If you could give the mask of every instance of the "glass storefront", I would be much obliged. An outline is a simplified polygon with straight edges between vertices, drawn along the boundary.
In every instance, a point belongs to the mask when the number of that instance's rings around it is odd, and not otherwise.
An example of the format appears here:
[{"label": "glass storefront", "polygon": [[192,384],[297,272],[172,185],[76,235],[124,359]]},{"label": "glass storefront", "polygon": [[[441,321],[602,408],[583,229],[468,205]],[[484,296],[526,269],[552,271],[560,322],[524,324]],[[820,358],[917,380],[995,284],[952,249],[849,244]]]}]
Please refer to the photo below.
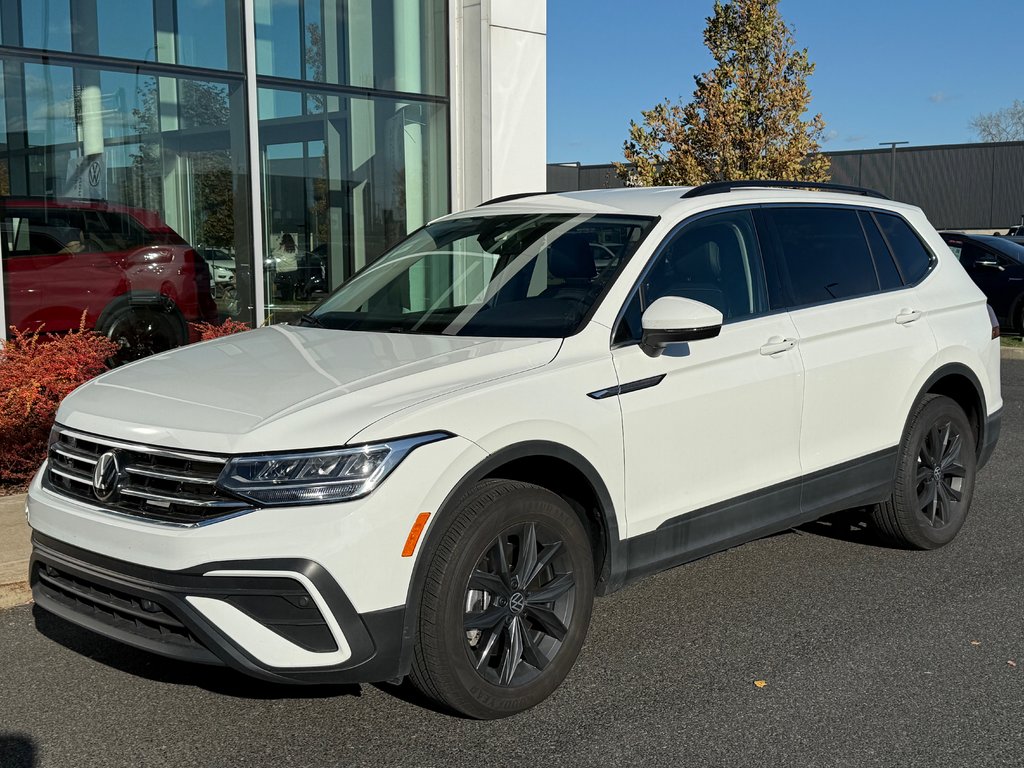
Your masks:
[{"label": "glass storefront", "polygon": [[382,254],[388,247],[428,221],[446,212],[448,201],[446,113],[442,104],[334,95],[326,92],[261,89],[259,93],[261,175],[263,180],[265,248],[265,294],[272,321],[287,321],[305,312],[351,274]]},{"label": "glass storefront", "polygon": [[[121,342],[126,359],[148,354],[195,338],[189,324],[232,317],[251,324],[287,321],[306,311],[344,279],[449,206],[446,8],[441,0],[0,0],[0,229],[6,323],[23,329],[66,330],[85,322]],[[256,103],[248,103],[243,31],[246,12],[255,23]],[[248,140],[258,134],[258,168],[251,168]],[[258,254],[251,248],[257,226],[264,246]]]}]

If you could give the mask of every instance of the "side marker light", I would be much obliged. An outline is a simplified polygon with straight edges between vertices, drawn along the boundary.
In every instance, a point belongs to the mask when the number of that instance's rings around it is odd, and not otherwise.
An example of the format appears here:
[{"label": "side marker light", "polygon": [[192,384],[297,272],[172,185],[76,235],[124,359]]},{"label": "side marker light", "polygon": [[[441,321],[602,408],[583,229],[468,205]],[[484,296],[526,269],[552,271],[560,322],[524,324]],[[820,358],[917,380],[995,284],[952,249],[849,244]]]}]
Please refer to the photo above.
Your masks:
[{"label": "side marker light", "polygon": [[402,557],[411,557],[414,553],[421,535],[429,518],[431,513],[427,512],[422,512],[417,517],[411,528],[402,552]]}]

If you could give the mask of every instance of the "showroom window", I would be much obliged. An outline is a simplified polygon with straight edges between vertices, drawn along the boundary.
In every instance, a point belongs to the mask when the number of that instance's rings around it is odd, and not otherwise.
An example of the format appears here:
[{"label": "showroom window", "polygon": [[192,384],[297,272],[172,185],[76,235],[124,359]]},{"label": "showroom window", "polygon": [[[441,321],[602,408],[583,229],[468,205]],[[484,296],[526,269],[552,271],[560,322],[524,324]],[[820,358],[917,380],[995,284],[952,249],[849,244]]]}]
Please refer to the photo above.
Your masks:
[{"label": "showroom window", "polygon": [[[416,228],[449,210],[449,109],[447,93],[447,2],[437,0],[0,0],[0,217],[5,323],[57,332],[73,326],[85,311],[88,325],[114,335],[137,356],[196,338],[190,323],[232,317],[253,325],[294,319],[352,274]],[[255,54],[255,83],[247,82],[246,47]],[[256,39],[244,40],[246,9],[250,10]],[[128,338],[155,327],[157,339]]]},{"label": "showroom window", "polygon": [[261,169],[263,184],[265,249],[264,292],[271,322],[286,321],[304,313],[352,273],[380,256],[388,247],[428,221],[448,211],[448,167],[446,110],[442,104],[335,95],[327,92],[260,89],[259,98]]},{"label": "showroom window", "polygon": [[446,41],[447,37],[446,3],[442,0],[255,0],[257,70],[260,75],[398,92],[444,95],[447,89]]},{"label": "showroom window", "polygon": [[[79,327],[84,313],[86,325],[107,334],[122,346],[122,359],[133,359],[196,339],[190,324],[232,317],[252,322],[250,277],[252,220],[247,173],[245,80],[241,74],[209,75],[241,59],[238,0],[8,0],[0,4],[2,115],[0,129],[0,245],[2,251],[5,323],[25,330],[64,331]],[[175,62],[180,58],[206,68],[195,72]],[[221,257],[212,272],[209,257]],[[228,19],[237,27],[229,34]]]}]

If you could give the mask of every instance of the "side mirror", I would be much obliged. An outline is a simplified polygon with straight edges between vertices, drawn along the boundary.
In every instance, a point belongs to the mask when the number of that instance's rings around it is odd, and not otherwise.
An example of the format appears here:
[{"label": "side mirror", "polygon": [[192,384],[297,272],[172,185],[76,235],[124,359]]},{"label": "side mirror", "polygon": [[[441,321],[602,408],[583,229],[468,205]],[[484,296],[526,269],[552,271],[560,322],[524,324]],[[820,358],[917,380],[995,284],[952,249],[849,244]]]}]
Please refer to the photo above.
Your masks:
[{"label": "side mirror", "polygon": [[696,341],[715,337],[719,335],[723,321],[723,313],[709,305],[690,299],[674,296],[666,296],[656,300],[642,315],[641,322],[643,331],[640,346],[645,353],[652,357],[660,356],[666,346],[673,343]]}]

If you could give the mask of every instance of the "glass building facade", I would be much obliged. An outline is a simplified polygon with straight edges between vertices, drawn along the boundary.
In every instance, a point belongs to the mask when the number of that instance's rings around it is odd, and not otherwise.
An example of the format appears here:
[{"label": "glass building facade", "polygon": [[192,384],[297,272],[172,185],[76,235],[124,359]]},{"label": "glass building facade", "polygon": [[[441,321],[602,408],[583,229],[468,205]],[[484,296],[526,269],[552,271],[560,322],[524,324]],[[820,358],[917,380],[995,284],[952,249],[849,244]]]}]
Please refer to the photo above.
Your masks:
[{"label": "glass building facade", "polygon": [[189,323],[231,317],[253,325],[291,320],[406,234],[449,209],[448,9],[446,0],[0,0],[0,238],[6,323],[27,329],[64,330],[84,322],[121,341],[132,358],[187,341]]}]

